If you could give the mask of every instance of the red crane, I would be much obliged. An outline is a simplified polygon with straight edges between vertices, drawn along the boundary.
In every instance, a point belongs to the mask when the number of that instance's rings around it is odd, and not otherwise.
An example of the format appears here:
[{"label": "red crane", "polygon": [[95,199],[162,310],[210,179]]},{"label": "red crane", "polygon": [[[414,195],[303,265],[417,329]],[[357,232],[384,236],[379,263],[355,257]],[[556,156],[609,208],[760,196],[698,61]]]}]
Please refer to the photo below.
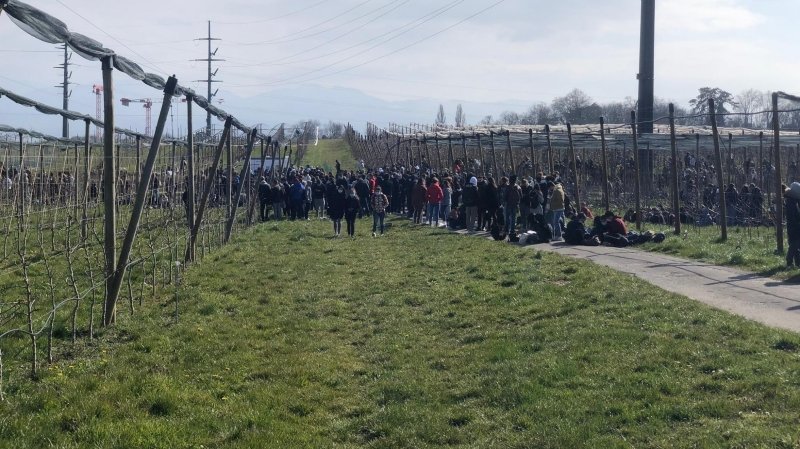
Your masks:
[{"label": "red crane", "polygon": [[152,135],[152,117],[151,113],[153,104],[154,102],[150,99],[135,99],[121,98],[120,101],[122,105],[127,107],[132,103],[143,103],[143,106],[146,111],[145,135],[149,136]]}]

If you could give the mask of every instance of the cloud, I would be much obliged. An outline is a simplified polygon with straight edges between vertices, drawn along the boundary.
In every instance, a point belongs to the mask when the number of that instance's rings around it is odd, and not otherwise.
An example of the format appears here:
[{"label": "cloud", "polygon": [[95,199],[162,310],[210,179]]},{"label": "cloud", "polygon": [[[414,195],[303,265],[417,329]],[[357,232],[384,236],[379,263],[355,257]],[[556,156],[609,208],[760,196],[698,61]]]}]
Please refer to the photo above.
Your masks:
[{"label": "cloud", "polygon": [[750,8],[738,0],[671,0],[657,2],[656,9],[658,31],[670,33],[711,33],[730,32],[748,30],[761,25],[766,21],[765,17]]}]

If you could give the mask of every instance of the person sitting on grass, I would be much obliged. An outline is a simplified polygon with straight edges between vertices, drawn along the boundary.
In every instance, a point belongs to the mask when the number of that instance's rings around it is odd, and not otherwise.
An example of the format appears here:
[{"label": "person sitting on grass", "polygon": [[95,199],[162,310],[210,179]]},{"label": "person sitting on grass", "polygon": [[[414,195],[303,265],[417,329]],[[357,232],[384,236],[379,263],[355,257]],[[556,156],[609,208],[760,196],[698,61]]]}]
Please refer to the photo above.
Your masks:
[{"label": "person sitting on grass", "polygon": [[613,246],[620,247],[628,246],[628,242],[627,238],[628,232],[627,227],[621,217],[617,216],[611,211],[607,211],[603,216],[603,219],[605,227],[605,233],[602,239],[604,243],[608,243]]},{"label": "person sitting on grass", "polygon": [[582,213],[574,215],[571,221],[567,224],[565,233],[564,234],[564,242],[570,245],[589,245],[593,242],[593,238],[590,233],[586,230],[585,225],[586,215]]}]

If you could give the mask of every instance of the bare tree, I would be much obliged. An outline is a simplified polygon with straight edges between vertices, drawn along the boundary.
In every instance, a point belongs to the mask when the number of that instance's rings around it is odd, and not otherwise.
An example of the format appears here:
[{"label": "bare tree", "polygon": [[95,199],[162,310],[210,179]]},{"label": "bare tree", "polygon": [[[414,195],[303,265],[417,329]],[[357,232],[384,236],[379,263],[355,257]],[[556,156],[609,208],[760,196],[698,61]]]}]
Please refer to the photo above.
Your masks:
[{"label": "bare tree", "polygon": [[465,124],[465,118],[462,106],[463,105],[459,104],[456,109],[455,118],[455,124],[456,128],[463,128]]},{"label": "bare tree", "polygon": [[436,125],[440,126],[444,126],[446,123],[446,117],[444,109],[444,106],[440,104],[436,119]]},{"label": "bare tree", "polygon": [[751,115],[752,114],[766,109],[765,96],[763,92],[755,89],[749,89],[742,92],[736,96],[736,111],[745,114],[740,119],[741,126],[746,127],[750,127],[764,119],[760,119]]}]

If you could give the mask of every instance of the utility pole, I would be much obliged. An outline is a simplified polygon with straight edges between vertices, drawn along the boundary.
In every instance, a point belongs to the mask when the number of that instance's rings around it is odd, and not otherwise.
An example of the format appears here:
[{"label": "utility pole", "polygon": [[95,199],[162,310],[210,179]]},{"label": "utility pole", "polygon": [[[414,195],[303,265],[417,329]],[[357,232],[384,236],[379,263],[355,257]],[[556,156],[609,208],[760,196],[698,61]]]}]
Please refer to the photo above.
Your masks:
[{"label": "utility pole", "polygon": [[[69,70],[70,62],[72,56],[66,44],[58,47],[64,50],[64,63],[53,68],[59,69],[63,71],[63,80],[62,84],[55,86],[63,91],[63,110],[69,110],[69,99],[72,93],[69,88],[72,72]],[[69,139],[69,119],[63,116],[62,127],[62,138]]]},{"label": "utility pole", "polygon": [[[638,116],[637,131],[640,136],[644,134],[652,134],[654,130],[654,82],[655,60],[655,0],[641,0],[640,60],[640,66],[637,78],[639,83],[638,102]],[[646,147],[641,147],[639,156],[640,170],[643,179],[652,181],[652,155]],[[646,192],[650,193],[652,185],[649,181],[645,186]]]},{"label": "utility pole", "polygon": [[[207,79],[195,81],[198,82],[203,82],[207,83],[207,99],[210,105],[214,96],[216,96],[219,90],[217,88],[212,94],[212,83],[221,83],[222,81],[213,79],[217,74],[220,68],[218,68],[212,72],[212,62],[219,62],[226,61],[223,59],[215,59],[214,56],[218,53],[219,47],[212,51],[212,41],[221,41],[221,39],[215,38],[212,37],[211,28],[211,21],[208,21],[208,36],[204,38],[199,38],[194,40],[201,41],[207,41],[208,45],[208,49],[207,58],[203,59],[195,59],[196,62],[207,62]],[[211,113],[207,112],[207,134],[210,138],[212,134],[211,127]]]}]

